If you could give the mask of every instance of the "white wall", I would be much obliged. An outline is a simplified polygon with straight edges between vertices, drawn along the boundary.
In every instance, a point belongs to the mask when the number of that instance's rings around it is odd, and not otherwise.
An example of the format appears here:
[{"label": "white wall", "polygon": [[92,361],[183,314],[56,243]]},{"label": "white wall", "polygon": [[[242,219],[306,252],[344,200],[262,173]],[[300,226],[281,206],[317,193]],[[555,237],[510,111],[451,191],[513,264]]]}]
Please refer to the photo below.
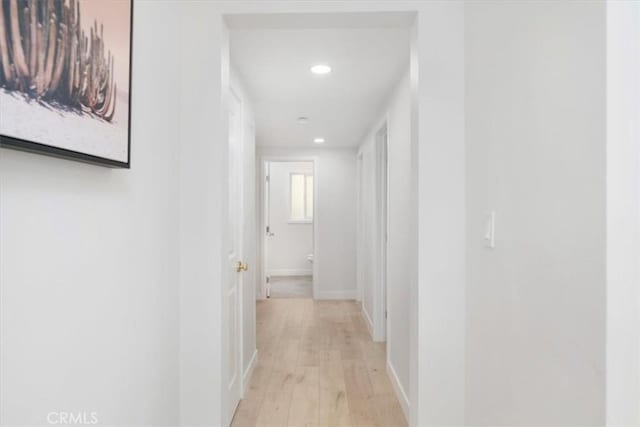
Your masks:
[{"label": "white wall", "polygon": [[[180,425],[195,426],[215,426],[228,424],[227,416],[228,398],[223,380],[229,372],[222,366],[228,366],[229,351],[220,351],[226,344],[223,339],[228,320],[225,283],[229,273],[227,255],[222,245],[227,241],[228,136],[229,120],[228,115],[229,77],[228,34],[221,15],[217,13],[215,4],[209,2],[181,1],[175,19],[181,19],[183,30],[180,35],[179,58],[183,66],[180,84],[180,188],[179,192],[180,220],[180,393]],[[208,49],[196,49],[204,40],[208,41]]]},{"label": "white wall", "polygon": [[0,348],[0,423],[4,426],[48,426],[47,415],[51,411],[96,412],[100,425],[178,425],[178,204],[178,103],[180,75],[177,62],[167,62],[167,52],[179,48],[174,33],[156,30],[176,23],[173,3],[136,1],[134,22],[133,103],[131,170],[115,170],[0,148],[0,334],[2,341]]},{"label": "white wall", "polygon": [[606,395],[607,426],[640,425],[640,266],[640,50],[640,2],[608,2],[607,7],[607,226],[607,339],[606,368],[607,374]]},{"label": "white wall", "polygon": [[415,426],[459,426],[464,424],[465,366],[465,258],[466,252],[465,229],[465,187],[464,58],[464,3],[459,1],[446,2],[424,2],[415,24],[410,77],[411,81],[412,113],[412,189],[417,195],[407,216],[413,230],[418,230],[411,242],[413,249],[408,253],[417,269],[412,269],[410,333],[411,351],[411,396],[420,402],[411,406],[411,424]]},{"label": "white wall", "polygon": [[314,276],[314,295],[316,299],[349,298],[356,298],[356,149],[325,149],[321,148],[297,149],[258,147],[258,158],[287,159],[297,160],[315,158],[316,197],[315,216],[317,250],[314,254],[315,271]]},{"label": "white wall", "polygon": [[[468,425],[553,425],[574,426],[605,425],[604,393],[605,389],[605,141],[606,137],[605,84],[605,2],[468,2],[465,9],[467,212],[467,262],[466,419]],[[488,210],[496,211],[496,249],[483,248],[484,216]]]},{"label": "white wall", "polygon": [[313,175],[313,162],[270,162],[270,230],[274,235],[268,238],[269,247],[267,260],[268,264],[267,273],[272,276],[293,275],[312,275],[312,264],[307,260],[307,256],[313,253],[313,223],[290,222],[290,176],[293,172]]},{"label": "white wall", "polygon": [[[386,303],[388,315],[387,324],[387,359],[389,371],[397,391],[398,397],[408,419],[410,380],[410,337],[408,329],[411,299],[410,291],[411,279],[411,270],[416,267],[407,256],[412,250],[412,241],[415,237],[415,232],[407,218],[407,213],[411,211],[415,193],[412,183],[411,134],[411,96],[409,75],[407,71],[400,79],[389,102],[382,122],[386,121],[388,138],[388,195],[387,232],[388,236],[387,257],[387,290]],[[376,247],[380,238],[376,218],[376,178],[380,173],[376,164],[376,135],[383,123],[380,123],[373,127],[361,148],[363,176],[361,192],[363,197],[362,216],[358,219],[363,224],[358,246],[362,253],[362,270],[363,308],[366,320],[374,322],[374,300],[379,297],[374,289],[378,272],[376,253]],[[382,315],[378,321],[384,322]]]}]

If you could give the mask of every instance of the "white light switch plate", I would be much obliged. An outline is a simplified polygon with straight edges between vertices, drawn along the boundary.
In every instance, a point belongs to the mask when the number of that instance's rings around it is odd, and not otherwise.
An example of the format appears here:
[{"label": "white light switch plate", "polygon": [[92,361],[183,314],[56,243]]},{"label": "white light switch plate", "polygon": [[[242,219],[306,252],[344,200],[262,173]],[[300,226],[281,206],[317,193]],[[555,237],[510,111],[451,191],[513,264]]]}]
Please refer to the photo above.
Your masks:
[{"label": "white light switch plate", "polygon": [[484,237],[485,243],[485,247],[492,249],[496,248],[495,247],[495,211],[491,211],[486,213],[485,220],[485,233]]}]

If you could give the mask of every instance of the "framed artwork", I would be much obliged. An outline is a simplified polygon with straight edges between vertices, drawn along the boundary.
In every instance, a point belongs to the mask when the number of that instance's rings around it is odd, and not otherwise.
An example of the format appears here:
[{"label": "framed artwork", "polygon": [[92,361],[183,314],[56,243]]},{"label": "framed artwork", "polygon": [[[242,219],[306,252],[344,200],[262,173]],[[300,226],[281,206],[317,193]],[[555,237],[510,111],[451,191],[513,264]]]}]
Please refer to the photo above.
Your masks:
[{"label": "framed artwork", "polygon": [[131,71],[133,0],[0,0],[0,142],[2,146],[52,155],[113,167],[130,168],[130,154]]}]

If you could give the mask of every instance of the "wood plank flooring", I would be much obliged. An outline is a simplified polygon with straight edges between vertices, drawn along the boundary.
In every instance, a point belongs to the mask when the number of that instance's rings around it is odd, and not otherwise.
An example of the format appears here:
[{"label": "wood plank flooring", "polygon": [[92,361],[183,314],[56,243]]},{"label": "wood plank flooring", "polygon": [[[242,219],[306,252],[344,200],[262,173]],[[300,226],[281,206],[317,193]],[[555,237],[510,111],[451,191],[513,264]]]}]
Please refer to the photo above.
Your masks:
[{"label": "wood plank flooring", "polygon": [[386,344],[372,342],[360,313],[360,305],[353,301],[315,301],[311,299],[274,299],[257,302],[257,343],[259,358],[248,389],[236,412],[232,427],[398,427],[407,425],[386,371]]}]

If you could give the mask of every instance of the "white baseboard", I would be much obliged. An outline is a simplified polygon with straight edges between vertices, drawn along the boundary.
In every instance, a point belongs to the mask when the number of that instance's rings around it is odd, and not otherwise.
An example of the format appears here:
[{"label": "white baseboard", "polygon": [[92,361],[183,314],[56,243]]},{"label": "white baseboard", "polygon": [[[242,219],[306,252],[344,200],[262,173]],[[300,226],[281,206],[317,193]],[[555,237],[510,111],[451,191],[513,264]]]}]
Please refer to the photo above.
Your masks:
[{"label": "white baseboard", "polygon": [[253,373],[257,364],[258,358],[258,353],[257,348],[254,352],[250,362],[248,366],[243,375],[243,392],[246,396],[246,391],[248,390],[250,381]]},{"label": "white baseboard", "polygon": [[268,274],[270,276],[312,276],[314,271],[310,270],[306,270],[286,269],[280,269],[276,270],[270,270]]},{"label": "white baseboard", "polygon": [[392,365],[388,359],[387,361],[387,372],[389,376],[396,395],[399,401],[403,411],[406,421],[409,422],[409,400],[402,386]]},{"label": "white baseboard", "polygon": [[364,306],[364,304],[362,304],[362,311],[361,309],[362,316],[364,320],[368,330],[371,337],[373,336],[373,323],[369,315]]},{"label": "white baseboard", "polygon": [[328,291],[314,290],[314,298],[320,300],[355,300],[357,294],[357,290]]}]

